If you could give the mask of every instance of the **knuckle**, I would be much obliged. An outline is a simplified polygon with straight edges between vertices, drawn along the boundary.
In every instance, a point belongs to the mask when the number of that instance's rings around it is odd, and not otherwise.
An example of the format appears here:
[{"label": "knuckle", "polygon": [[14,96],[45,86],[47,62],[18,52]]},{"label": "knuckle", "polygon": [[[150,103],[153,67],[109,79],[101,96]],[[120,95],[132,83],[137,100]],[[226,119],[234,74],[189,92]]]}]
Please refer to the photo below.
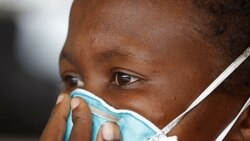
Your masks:
[{"label": "knuckle", "polygon": [[64,119],[62,120],[67,121],[67,116],[66,116],[60,112],[56,111],[52,111],[51,115],[50,116],[51,118],[55,118],[59,120],[60,119]]},{"label": "knuckle", "polygon": [[91,116],[87,116],[89,115],[82,113],[84,112],[73,112],[73,119],[72,119],[74,123],[79,122],[87,122],[91,120],[90,117]]}]

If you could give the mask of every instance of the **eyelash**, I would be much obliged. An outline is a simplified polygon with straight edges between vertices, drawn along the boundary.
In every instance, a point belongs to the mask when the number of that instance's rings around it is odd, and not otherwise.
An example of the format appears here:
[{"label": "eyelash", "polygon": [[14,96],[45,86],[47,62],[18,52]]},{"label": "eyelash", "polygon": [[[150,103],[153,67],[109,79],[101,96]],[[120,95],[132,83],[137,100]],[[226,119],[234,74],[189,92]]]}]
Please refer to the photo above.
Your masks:
[{"label": "eyelash", "polygon": [[[142,80],[142,78],[138,76],[130,74],[125,72],[117,71],[118,72],[113,72],[111,79],[109,83],[113,86],[120,87],[120,88],[128,86],[141,80]],[[67,89],[82,88],[84,87],[84,81],[82,81],[81,77],[78,75],[74,73],[68,73],[63,76],[63,80],[64,84]]]},{"label": "eyelash", "polygon": [[65,74],[63,77],[63,80],[64,84],[67,89],[78,88],[82,88],[84,87],[84,83],[79,75],[78,75],[74,73],[67,73],[69,74]]},{"label": "eyelash", "polygon": [[[129,85],[133,85],[132,84],[137,82],[141,80],[141,78],[137,76],[132,75],[124,72],[114,72],[110,83],[111,84],[118,87],[124,87]],[[121,80],[122,79],[124,80]],[[122,83],[124,84],[121,84]]]}]

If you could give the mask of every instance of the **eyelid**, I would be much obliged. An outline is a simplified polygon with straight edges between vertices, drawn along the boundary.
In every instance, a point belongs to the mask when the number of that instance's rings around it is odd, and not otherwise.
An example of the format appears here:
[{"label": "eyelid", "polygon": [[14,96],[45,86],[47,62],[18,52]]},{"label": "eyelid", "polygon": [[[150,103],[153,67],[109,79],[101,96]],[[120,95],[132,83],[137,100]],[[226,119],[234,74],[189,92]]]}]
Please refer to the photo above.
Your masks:
[{"label": "eyelid", "polygon": [[63,72],[61,75],[61,79],[64,80],[66,76],[75,76],[79,78],[81,78],[81,77],[78,73],[72,72]]},{"label": "eyelid", "polygon": [[[61,78],[63,82],[66,87],[67,88],[71,88],[69,89],[74,88],[83,87],[84,86],[84,82],[82,78],[79,74],[72,72],[64,72],[61,76]],[[76,86],[71,86],[68,82],[70,81],[66,79],[74,79],[72,78],[77,79],[78,79],[77,84]],[[72,81],[73,83],[73,80]]]},{"label": "eyelid", "polygon": [[125,69],[119,68],[113,68],[112,70],[112,74],[118,73],[121,72],[119,73],[124,73],[129,75],[133,77],[136,77],[145,81],[146,81],[147,78],[144,76],[136,72]]},{"label": "eyelid", "polygon": [[[121,89],[136,89],[140,87],[141,87],[141,85],[142,83],[147,81],[147,79],[143,76],[135,72],[129,70],[118,68],[114,68],[112,71],[112,79],[110,81],[110,85],[109,83],[110,88]],[[116,84],[115,75],[118,73],[123,73],[135,78],[137,79],[139,79],[134,82],[128,84],[122,85],[120,85],[120,86]]]}]

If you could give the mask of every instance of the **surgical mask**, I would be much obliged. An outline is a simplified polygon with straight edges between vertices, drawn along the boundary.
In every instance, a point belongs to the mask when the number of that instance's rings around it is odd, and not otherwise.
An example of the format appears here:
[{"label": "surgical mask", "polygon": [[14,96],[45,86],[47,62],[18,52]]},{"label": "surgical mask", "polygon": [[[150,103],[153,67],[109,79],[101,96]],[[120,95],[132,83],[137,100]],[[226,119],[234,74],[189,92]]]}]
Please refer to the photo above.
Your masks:
[{"label": "surgical mask", "polygon": [[[150,121],[145,118],[139,114],[133,111],[124,109],[116,109],[110,105],[100,98],[88,91],[82,89],[78,89],[74,90],[71,94],[72,97],[79,97],[83,99],[89,106],[92,113],[92,141],[96,141],[97,135],[99,130],[104,123],[109,122],[115,122],[119,126],[121,135],[121,140],[124,141],[178,141],[177,136],[166,136],[184,117],[188,113],[208,96],[210,95],[212,91],[216,88],[250,55],[250,47],[248,47],[246,51],[241,55],[223,72],[214,80],[188,108],[181,114],[166,126],[162,129],[160,129]],[[242,113],[250,104],[250,98],[249,98],[238,114],[228,126],[224,130],[217,138],[216,141],[222,141],[230,130],[236,121]],[[68,118],[66,131],[64,140],[66,141],[68,140],[73,126],[72,119],[72,111]]]}]

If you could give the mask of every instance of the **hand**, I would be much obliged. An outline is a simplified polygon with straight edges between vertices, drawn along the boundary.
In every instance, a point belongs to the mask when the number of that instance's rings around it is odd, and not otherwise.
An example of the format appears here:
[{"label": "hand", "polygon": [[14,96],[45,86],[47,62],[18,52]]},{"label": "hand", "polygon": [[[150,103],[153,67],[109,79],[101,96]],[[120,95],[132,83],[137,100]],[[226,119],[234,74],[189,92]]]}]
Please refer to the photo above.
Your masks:
[{"label": "hand", "polygon": [[[91,114],[90,110],[88,106],[82,99],[78,98],[74,98],[71,100],[68,94],[63,93],[59,95],[58,99],[47,124],[41,136],[40,141],[62,141],[63,139],[66,127],[66,123],[70,108],[70,106],[73,111],[72,114],[73,126],[69,140],[74,141],[90,141],[91,139]],[[120,141],[120,134],[119,127],[114,123],[109,122],[103,125],[99,132],[97,136],[97,141]]]}]

